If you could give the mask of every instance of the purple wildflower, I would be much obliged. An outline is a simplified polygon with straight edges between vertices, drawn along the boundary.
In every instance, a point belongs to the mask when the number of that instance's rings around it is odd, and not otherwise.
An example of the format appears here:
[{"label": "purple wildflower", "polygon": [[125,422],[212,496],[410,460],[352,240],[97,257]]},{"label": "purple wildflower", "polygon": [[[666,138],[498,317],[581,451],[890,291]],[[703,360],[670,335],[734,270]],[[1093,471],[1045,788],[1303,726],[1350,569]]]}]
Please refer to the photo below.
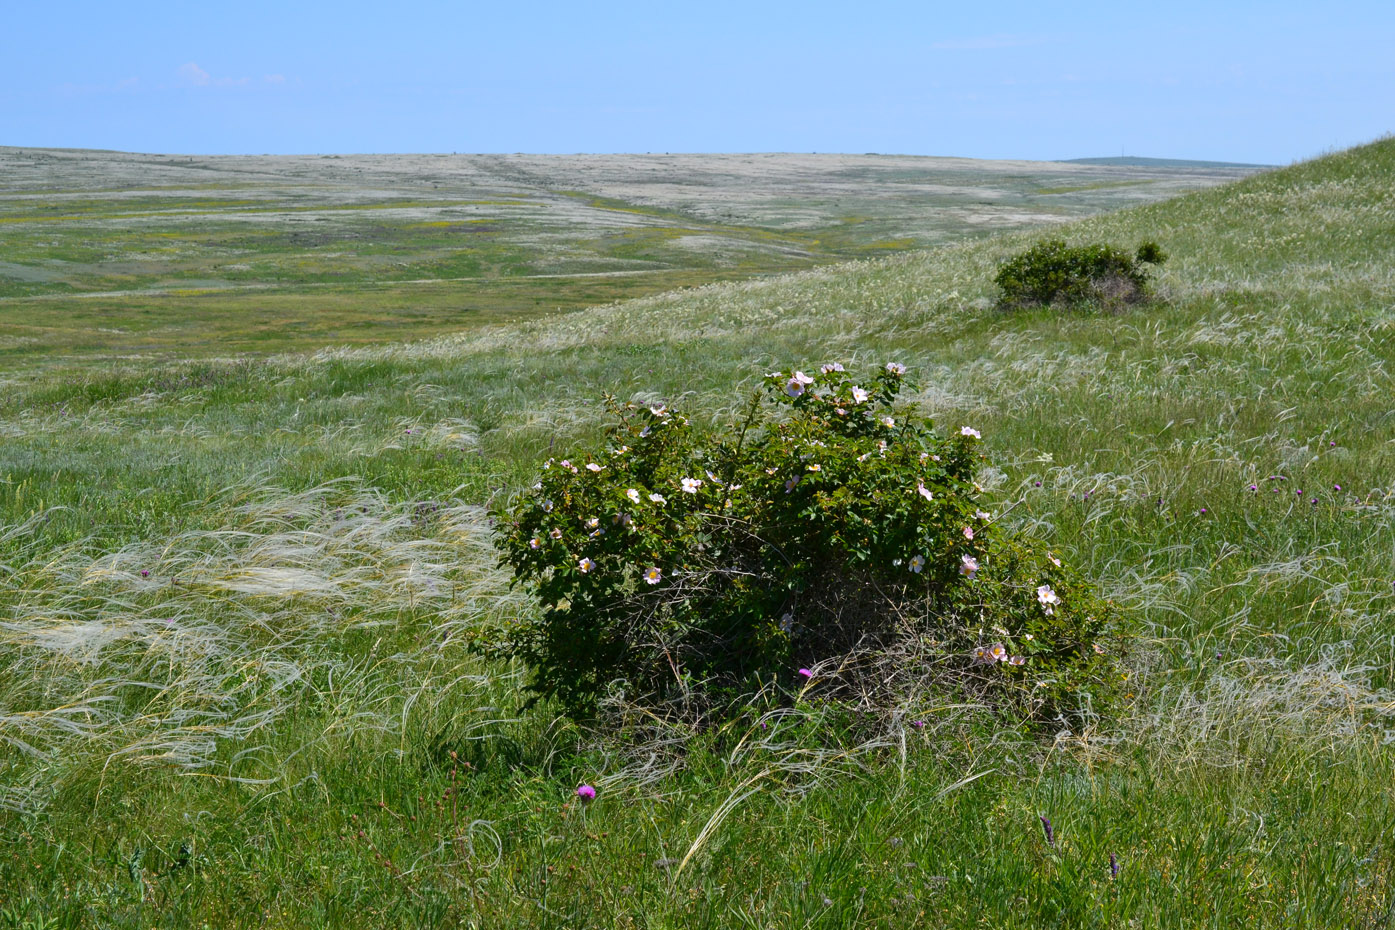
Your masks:
[{"label": "purple wildflower", "polygon": [[594,800],[597,794],[596,789],[588,784],[583,784],[576,789],[576,795],[580,798],[583,803],[588,803]]},{"label": "purple wildflower", "polygon": [[807,679],[811,679],[813,677],[813,673],[810,669],[806,668],[801,668],[797,671],[799,675]]},{"label": "purple wildflower", "polygon": [[917,720],[912,722],[911,726],[919,730],[925,726],[925,721],[921,720]]},{"label": "purple wildflower", "polygon": [[1116,855],[1114,853],[1110,853],[1109,858],[1111,879],[1117,879],[1119,874],[1120,869]]},{"label": "purple wildflower", "polygon": [[148,578],[150,575],[150,571],[144,569],[140,571],[140,576],[143,578]]},{"label": "purple wildflower", "polygon": [[1051,821],[1045,815],[1038,815],[1042,824],[1045,838],[1047,845],[1055,849],[1054,833]]}]

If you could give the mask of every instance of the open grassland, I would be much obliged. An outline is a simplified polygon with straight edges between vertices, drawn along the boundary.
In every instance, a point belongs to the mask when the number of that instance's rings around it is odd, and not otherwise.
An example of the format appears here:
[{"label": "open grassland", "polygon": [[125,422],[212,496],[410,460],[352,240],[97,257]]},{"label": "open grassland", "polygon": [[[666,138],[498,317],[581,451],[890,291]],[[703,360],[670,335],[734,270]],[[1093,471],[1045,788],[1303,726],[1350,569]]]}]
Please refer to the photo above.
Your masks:
[{"label": "open grassland", "polygon": [[820,155],[482,156],[478,155],[194,157],[0,147],[0,369],[37,357],[103,360],[114,355],[169,359],[382,343],[533,317],[684,287],[763,275],[941,243],[1015,227],[1053,223],[1231,180],[1254,171],[1244,166],[1109,166],[938,158]]},{"label": "open grassland", "polygon": [[[1395,140],[1058,229],[1073,241],[1156,239],[1171,256],[1158,282],[1165,301],[1113,316],[999,313],[991,308],[994,263],[1032,240],[1025,232],[748,282],[721,284],[429,341],[269,357],[9,371],[0,404],[0,926],[949,927],[1388,927],[1395,905]],[[868,742],[812,698],[743,729],[699,736],[653,729],[626,743],[588,738],[541,707],[520,710],[520,668],[478,661],[464,647],[482,619],[528,608],[496,566],[486,508],[530,482],[540,459],[597,435],[602,394],[669,399],[705,423],[727,420],[767,370],[832,360],[874,366],[893,358],[910,366],[919,404],[945,427],[977,426],[997,465],[987,481],[992,510],[1050,537],[1131,614],[1142,634],[1127,717],[1045,739],[1008,730],[969,706],[907,706],[904,726]],[[580,808],[571,793],[581,781],[598,786],[597,802]]]}]

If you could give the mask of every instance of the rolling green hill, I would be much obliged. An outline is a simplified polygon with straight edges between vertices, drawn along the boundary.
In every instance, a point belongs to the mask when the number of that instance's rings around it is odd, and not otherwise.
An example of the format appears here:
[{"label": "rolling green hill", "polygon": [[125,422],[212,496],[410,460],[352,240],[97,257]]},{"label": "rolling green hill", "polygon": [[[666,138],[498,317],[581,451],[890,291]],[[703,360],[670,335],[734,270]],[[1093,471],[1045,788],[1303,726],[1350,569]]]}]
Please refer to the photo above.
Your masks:
[{"label": "rolling green hill", "polygon": [[[955,927],[983,926],[1380,927],[1395,913],[1395,383],[1395,140],[1387,140],[1227,185],[1058,227],[1070,241],[1159,242],[1171,257],[1158,276],[1161,301],[1114,316],[993,310],[994,264],[1034,239],[1030,230],[762,279],[721,283],[424,341],[283,355],[15,367],[0,402],[0,926]],[[704,424],[730,420],[765,371],[837,360],[852,368],[903,361],[918,384],[915,402],[945,428],[978,427],[995,465],[986,483],[992,511],[1048,537],[1132,617],[1140,633],[1128,716],[1045,737],[1017,732],[969,707],[932,700],[904,708],[903,728],[857,740],[813,697],[765,726],[710,735],[640,727],[625,741],[597,738],[520,701],[521,668],[475,659],[465,646],[480,622],[529,608],[496,565],[487,508],[533,481],[539,462],[598,435],[603,394],[670,401]],[[583,781],[599,791],[585,808],[572,795]]]},{"label": "rolling green hill", "polygon": [[1160,158],[1137,156],[1105,156],[1069,159],[1063,160],[1067,163],[1072,164],[1102,166],[1135,167],[1211,168],[1253,169],[1271,167],[1257,164],[1182,159]]},{"label": "rolling green hill", "polygon": [[1058,222],[1234,180],[1253,168],[1103,168],[1047,162],[843,155],[602,155],[178,156],[0,147],[0,370],[42,357],[93,361],[137,355],[154,360],[311,350],[332,344],[382,344],[540,316],[683,287],[750,278]]}]

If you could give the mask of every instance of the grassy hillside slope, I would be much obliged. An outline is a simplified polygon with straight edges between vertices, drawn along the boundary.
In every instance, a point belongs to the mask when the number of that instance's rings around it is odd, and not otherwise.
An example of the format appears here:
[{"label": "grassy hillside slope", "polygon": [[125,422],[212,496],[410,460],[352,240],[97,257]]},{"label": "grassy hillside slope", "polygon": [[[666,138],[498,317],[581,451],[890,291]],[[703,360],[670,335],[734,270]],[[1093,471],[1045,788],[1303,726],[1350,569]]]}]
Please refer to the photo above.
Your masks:
[{"label": "grassy hillside slope", "polygon": [[[711,286],[430,342],[253,360],[11,375],[0,403],[0,926],[554,926],[558,927],[1385,926],[1395,912],[1395,406],[1395,139],[1232,184],[1064,227],[1072,241],[1156,239],[1172,257],[1159,276],[1166,303],[1115,316],[1003,315],[991,309],[993,265],[1031,239],[1023,233],[753,282]],[[589,741],[541,708],[519,711],[519,669],[479,663],[463,647],[481,618],[524,607],[495,566],[484,507],[528,482],[540,458],[595,435],[602,393],[665,398],[714,423],[732,415],[765,370],[830,361],[870,365],[902,360],[920,384],[917,401],[945,427],[977,426],[998,465],[989,482],[995,510],[1050,537],[1135,616],[1144,637],[1129,718],[1042,741],[1001,729],[965,708],[907,707],[906,729],[872,745],[844,745],[815,702],[747,731],[692,740],[689,754]],[[581,781],[599,787],[593,806],[571,803]]]},{"label": "grassy hillside slope", "polygon": [[539,316],[721,280],[729,281],[988,235],[998,230],[1047,225],[1234,180],[1256,169],[1230,166],[1095,166],[1042,162],[864,155],[495,155],[183,156],[0,147],[0,372],[48,359],[84,359],[98,367],[114,357],[172,359],[312,349],[328,344],[381,344]]}]

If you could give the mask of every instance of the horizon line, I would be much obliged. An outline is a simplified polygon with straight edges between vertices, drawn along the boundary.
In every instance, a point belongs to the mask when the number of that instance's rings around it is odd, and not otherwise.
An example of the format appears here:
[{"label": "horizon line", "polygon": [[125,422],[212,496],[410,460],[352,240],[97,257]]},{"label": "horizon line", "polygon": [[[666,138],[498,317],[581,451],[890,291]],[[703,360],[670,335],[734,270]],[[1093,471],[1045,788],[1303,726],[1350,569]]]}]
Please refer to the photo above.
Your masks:
[{"label": "horizon line", "polygon": [[1129,159],[1162,162],[1177,162],[1242,167],[1264,168],[1281,167],[1276,163],[1239,162],[1222,159],[1127,154],[1046,158],[1021,156],[986,156],[883,152],[769,150],[656,151],[412,151],[404,150],[246,152],[151,151],[80,146],[24,145],[0,143],[0,150],[113,154],[156,157],[222,158],[432,156],[445,157],[500,156],[557,157],[601,156],[606,157],[769,156],[808,156],[954,159],[981,161],[1016,161],[1054,163],[1108,162]]}]

